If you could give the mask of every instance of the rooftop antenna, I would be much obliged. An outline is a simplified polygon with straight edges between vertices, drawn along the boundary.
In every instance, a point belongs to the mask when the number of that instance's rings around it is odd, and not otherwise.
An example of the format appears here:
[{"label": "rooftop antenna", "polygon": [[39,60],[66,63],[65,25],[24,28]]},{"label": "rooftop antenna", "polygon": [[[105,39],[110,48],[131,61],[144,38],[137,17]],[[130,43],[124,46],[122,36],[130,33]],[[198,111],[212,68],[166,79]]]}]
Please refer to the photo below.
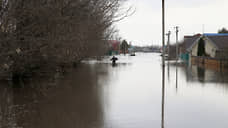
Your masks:
[{"label": "rooftop antenna", "polygon": [[202,34],[204,34],[205,29],[205,25],[203,23],[202,25]]}]

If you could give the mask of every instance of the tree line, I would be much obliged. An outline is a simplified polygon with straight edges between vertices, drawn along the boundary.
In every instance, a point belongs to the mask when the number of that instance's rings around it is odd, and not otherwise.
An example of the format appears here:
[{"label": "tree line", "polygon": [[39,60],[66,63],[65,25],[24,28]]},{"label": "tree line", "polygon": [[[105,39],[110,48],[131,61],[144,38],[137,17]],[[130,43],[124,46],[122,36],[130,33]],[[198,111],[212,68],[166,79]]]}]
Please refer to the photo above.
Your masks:
[{"label": "tree line", "polygon": [[0,74],[11,76],[18,76],[45,71],[53,71],[63,67],[69,64],[74,64],[86,57],[103,55],[108,46],[106,42],[110,39],[115,31],[116,31],[112,24],[122,19],[128,15],[129,10],[127,9],[123,12],[123,5],[126,0],[0,0]]}]

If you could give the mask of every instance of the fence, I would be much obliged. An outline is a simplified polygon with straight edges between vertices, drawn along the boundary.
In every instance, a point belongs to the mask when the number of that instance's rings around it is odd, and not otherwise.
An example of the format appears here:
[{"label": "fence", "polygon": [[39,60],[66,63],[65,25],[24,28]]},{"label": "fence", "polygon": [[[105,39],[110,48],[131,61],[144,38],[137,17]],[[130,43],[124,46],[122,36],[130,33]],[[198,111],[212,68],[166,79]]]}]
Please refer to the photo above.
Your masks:
[{"label": "fence", "polygon": [[215,58],[205,57],[191,56],[191,62],[193,65],[197,65],[202,66],[206,68],[215,70],[220,71],[228,71],[228,59],[219,59]]}]

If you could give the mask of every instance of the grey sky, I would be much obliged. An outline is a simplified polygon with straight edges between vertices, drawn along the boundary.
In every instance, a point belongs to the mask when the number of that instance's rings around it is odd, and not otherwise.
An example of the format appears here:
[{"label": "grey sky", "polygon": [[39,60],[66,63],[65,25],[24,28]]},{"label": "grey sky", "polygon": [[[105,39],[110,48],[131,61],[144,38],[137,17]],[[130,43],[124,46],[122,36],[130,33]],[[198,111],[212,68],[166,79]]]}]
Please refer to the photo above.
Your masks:
[{"label": "grey sky", "polygon": [[[227,14],[228,0],[166,0],[166,31],[172,30],[171,41],[175,42],[174,27],[176,25],[180,27],[180,31],[179,40],[183,39],[183,35],[188,35],[195,34],[203,32],[203,25],[204,27],[204,33],[216,33],[219,28],[220,30],[223,26],[228,28],[228,18]],[[120,21],[117,25],[120,31],[120,35],[125,39],[132,42],[134,44],[142,45],[161,44],[161,0],[129,0],[128,4],[136,8],[136,13],[132,16],[127,18],[122,21]]]}]

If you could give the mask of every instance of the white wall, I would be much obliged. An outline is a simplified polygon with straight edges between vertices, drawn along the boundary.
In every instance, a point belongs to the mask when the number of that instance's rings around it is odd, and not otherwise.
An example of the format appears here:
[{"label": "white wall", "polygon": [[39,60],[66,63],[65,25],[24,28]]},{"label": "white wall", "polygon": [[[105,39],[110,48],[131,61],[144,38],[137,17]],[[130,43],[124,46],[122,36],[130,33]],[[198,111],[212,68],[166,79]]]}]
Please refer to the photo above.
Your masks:
[{"label": "white wall", "polygon": [[210,57],[214,58],[216,55],[216,48],[214,44],[209,40],[207,39],[205,39],[205,45],[206,43],[205,47],[205,51],[209,56],[210,54]]},{"label": "white wall", "polygon": [[[205,49],[206,55],[207,53],[210,57],[214,58],[216,55],[216,47],[215,46],[209,39],[205,38],[204,37],[205,45]],[[192,56],[197,56],[198,48],[198,42],[193,46],[192,50],[191,54],[192,52]]]}]

